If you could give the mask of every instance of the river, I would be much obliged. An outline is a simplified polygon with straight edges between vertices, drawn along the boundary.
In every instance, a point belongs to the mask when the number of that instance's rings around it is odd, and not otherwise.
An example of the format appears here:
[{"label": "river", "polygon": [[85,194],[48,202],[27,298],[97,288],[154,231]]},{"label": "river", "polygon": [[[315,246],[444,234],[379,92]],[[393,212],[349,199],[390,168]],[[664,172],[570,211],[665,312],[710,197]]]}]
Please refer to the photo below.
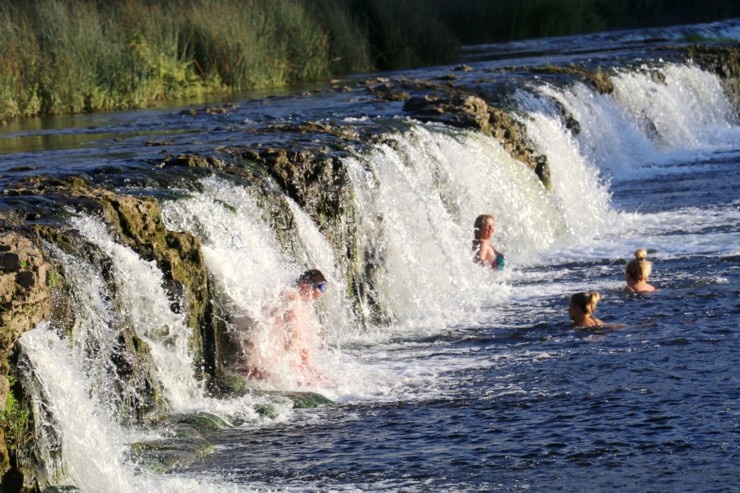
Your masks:
[{"label": "river", "polygon": [[[112,275],[105,277],[86,261],[57,251],[69,275],[79,313],[74,337],[59,340],[46,321],[20,339],[46,399],[45,424],[55,429],[56,442],[37,429],[37,447],[61,449],[59,463],[45,466],[56,487],[72,486],[84,492],[403,491],[739,491],[740,457],[738,448],[740,323],[740,123],[716,76],[691,64],[659,59],[663,44],[674,43],[692,29],[738,42],[738,20],[713,25],[470,47],[463,53],[470,70],[457,72],[456,84],[472,84],[513,65],[514,109],[538,152],[548,157],[551,190],[493,139],[474,131],[405,119],[399,102],[377,100],[351,81],[380,76],[435,80],[451,71],[449,66],[349,78],[334,89],[323,84],[280,95],[244,95],[219,102],[226,111],[207,114],[197,105],[18,122],[1,128],[2,180],[38,174],[86,173],[117,190],[159,196],[167,229],[191,232],[201,239],[206,265],[230,311],[259,319],[262,307],[303,268],[319,267],[329,280],[329,292],[317,303],[324,343],[314,358],[327,380],[310,389],[332,400],[331,404],[303,410],[258,392],[228,399],[209,398],[192,371],[184,316],[171,310],[158,268],[112,238],[99,217],[74,213],[69,224],[110,259]],[[265,144],[291,137],[264,128],[309,121],[386,127],[384,138],[339,157],[350,178],[359,239],[376,257],[373,301],[385,307],[389,322],[357,318],[352,294],[342,282],[347,267],[341,254],[298,203],[289,200],[297,246],[287,252],[250,188],[218,175],[203,176],[193,189],[178,183],[163,191],[142,177],[146,165],[168,153],[204,152],[238,143]],[[94,347],[114,346],[113,321],[124,317],[148,343],[171,413],[210,413],[229,425],[207,437],[213,449],[199,459],[165,473],[155,473],[130,456],[130,444],[170,436],[167,429],[124,424],[110,404],[112,380]],[[555,84],[534,69],[581,60],[596,65],[618,59],[612,94],[600,94],[585,83]],[[488,273],[470,261],[473,219],[483,212],[496,216],[495,244],[508,258],[503,272]],[[568,318],[568,299],[575,291],[600,291],[598,318],[626,326],[620,329],[574,330]],[[654,294],[625,294],[624,268],[636,248],[646,248],[653,267]],[[288,392],[306,390],[285,375],[273,383],[253,382],[254,389]],[[106,295],[110,281],[118,286],[116,307]],[[569,130],[563,110],[580,124],[578,134]]]}]

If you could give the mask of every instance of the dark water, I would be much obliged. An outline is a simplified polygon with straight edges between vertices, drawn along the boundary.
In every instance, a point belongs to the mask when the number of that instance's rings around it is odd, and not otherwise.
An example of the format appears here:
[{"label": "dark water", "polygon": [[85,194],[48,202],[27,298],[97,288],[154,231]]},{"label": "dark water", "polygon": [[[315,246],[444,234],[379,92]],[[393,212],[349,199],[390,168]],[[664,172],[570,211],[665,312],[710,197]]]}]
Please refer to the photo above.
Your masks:
[{"label": "dark water", "polygon": [[[738,335],[740,278],[740,147],[735,143],[676,153],[659,163],[640,163],[626,173],[610,172],[611,211],[617,213],[613,231],[553,245],[538,259],[512,264],[507,296],[438,327],[346,344],[337,350],[371,368],[380,368],[399,384],[385,395],[360,389],[342,392],[332,406],[294,411],[288,418],[231,429],[208,437],[216,452],[164,478],[156,491],[176,491],[181,477],[204,483],[203,491],[266,491],[524,491],[739,492],[738,426],[740,342]],[[5,128],[0,138],[0,184],[34,174],[83,172],[124,190],[138,189],[138,175],[167,153],[211,152],[220,145],[256,145],[290,137],[262,131],[268,124],[355,119],[398,121],[401,102],[379,101],[357,87],[350,92],[328,91],[315,98],[294,94],[243,100],[223,114],[195,115],[170,108],[45,120]],[[460,84],[481,84],[503,65],[565,63],[576,59],[596,64],[628,53],[639,63],[649,37],[624,33],[470,50],[467,57],[476,70],[458,73]],[[567,319],[567,298],[574,291],[596,288],[603,293],[597,317],[628,326],[617,330],[575,331]],[[648,246],[655,267],[651,280],[660,290],[650,295],[626,295],[621,290],[625,262],[634,248]],[[408,72],[409,77],[433,79],[450,72],[447,66]],[[440,290],[439,305],[457,313],[448,291]],[[554,163],[563,151],[550,141],[545,153]],[[523,69],[513,76],[523,87],[535,79]],[[666,42],[675,43],[683,35],[681,30],[666,34]],[[83,436],[75,446],[81,451],[95,441]],[[129,473],[126,464],[101,480]],[[464,163],[451,161],[450,168],[464,175]],[[545,240],[521,234],[520,244]],[[117,492],[137,483],[126,476]],[[97,467],[94,456],[78,461]],[[498,215],[504,228],[512,216]],[[737,133],[737,118],[728,126]]]},{"label": "dark water", "polygon": [[[613,183],[613,205],[622,211],[672,215],[689,209],[699,223],[704,209],[731,217],[721,226],[696,224],[694,232],[667,226],[659,232],[679,244],[714,234],[734,243],[734,256],[710,245],[682,255],[667,255],[655,262],[652,282],[661,289],[653,294],[628,295],[616,290],[606,293],[597,313],[604,320],[629,324],[620,330],[573,331],[565,318],[566,295],[540,297],[495,308],[505,312],[506,326],[456,327],[437,337],[403,340],[380,350],[392,352],[389,358],[415,359],[417,364],[448,368],[448,361],[464,359],[474,363],[471,368],[441,370],[438,378],[444,382],[439,396],[383,403],[345,402],[317,411],[304,411],[295,422],[259,430],[233,430],[217,437],[218,451],[190,468],[191,474],[216,474],[239,484],[314,491],[537,491],[724,492],[739,491],[740,458],[738,444],[740,338],[739,333],[740,256],[736,255],[740,226],[731,216],[737,213],[740,158],[737,153],[721,153],[708,160],[674,164],[671,172],[656,172],[653,177]],[[558,273],[559,283],[622,277],[623,267],[598,258],[576,263],[558,261],[531,269]],[[703,173],[676,173],[683,166],[702,167]]]}]

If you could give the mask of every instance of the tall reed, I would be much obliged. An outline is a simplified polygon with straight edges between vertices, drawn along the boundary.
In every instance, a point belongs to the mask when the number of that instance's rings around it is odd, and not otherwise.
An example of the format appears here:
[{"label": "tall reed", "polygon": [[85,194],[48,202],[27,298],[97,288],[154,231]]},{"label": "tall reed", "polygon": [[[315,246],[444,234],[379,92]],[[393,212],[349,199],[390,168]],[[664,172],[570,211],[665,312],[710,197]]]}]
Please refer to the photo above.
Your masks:
[{"label": "tall reed", "polygon": [[740,4],[735,0],[656,0],[652,2],[619,0],[380,0],[122,0],[107,2],[100,0],[3,0],[0,4],[0,120],[27,115],[68,113],[141,107],[172,98],[283,85],[345,73],[381,70],[454,62],[458,44],[577,33],[679,20],[708,20],[708,16],[740,16]]},{"label": "tall reed", "polygon": [[0,111],[0,119],[25,115],[69,113],[147,106],[159,100],[191,95],[282,85],[297,81],[329,77],[329,49],[327,32],[299,0],[178,0],[174,1],[122,0],[118,2],[47,0],[12,0],[0,6]]}]

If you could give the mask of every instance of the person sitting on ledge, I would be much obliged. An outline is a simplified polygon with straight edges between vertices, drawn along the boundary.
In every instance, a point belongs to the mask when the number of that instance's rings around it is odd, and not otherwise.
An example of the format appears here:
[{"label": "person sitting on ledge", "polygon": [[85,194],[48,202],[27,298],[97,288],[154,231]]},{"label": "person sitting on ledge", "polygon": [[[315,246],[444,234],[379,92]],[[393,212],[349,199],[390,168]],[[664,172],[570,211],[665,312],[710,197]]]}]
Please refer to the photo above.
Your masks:
[{"label": "person sitting on ledge", "polygon": [[590,328],[594,327],[611,328],[620,328],[625,326],[620,324],[606,324],[602,321],[594,316],[597,305],[601,298],[598,292],[593,291],[591,292],[580,292],[572,295],[569,304],[569,316],[573,323],[575,328]]},{"label": "person sitting on ledge", "polygon": [[503,270],[506,262],[503,254],[495,249],[491,242],[492,237],[495,230],[495,220],[493,216],[489,214],[482,214],[477,217],[474,224],[474,239],[472,243],[472,249],[474,253],[474,261],[479,264],[494,270]]},{"label": "person sitting on ledge", "polygon": [[641,248],[634,252],[635,258],[627,264],[625,272],[625,280],[627,285],[625,289],[628,293],[639,293],[652,292],[657,289],[647,282],[652,270],[652,263],[647,260],[647,251]]}]

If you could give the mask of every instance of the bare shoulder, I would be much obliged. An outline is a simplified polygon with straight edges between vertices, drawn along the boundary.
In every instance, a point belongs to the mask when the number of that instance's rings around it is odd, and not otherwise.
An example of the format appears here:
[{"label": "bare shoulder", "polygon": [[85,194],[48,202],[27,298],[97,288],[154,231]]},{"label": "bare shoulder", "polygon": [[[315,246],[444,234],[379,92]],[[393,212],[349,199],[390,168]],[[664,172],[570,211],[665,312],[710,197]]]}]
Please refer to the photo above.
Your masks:
[{"label": "bare shoulder", "polygon": [[298,291],[292,288],[290,288],[283,291],[282,295],[283,301],[288,302],[295,301],[300,299],[300,295]]},{"label": "bare shoulder", "polygon": [[482,242],[480,247],[479,256],[480,260],[484,262],[489,263],[495,258],[495,251],[493,247],[487,242]]}]

